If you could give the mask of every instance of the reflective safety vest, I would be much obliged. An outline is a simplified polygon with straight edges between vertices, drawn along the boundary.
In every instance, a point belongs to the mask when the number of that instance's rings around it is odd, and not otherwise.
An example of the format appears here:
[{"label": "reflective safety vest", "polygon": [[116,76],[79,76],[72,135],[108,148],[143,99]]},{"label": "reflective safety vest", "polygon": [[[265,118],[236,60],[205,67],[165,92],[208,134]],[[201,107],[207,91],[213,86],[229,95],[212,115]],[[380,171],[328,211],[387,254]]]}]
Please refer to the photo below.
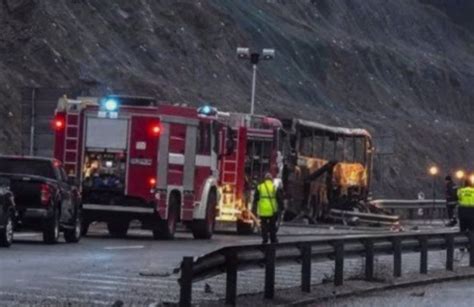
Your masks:
[{"label": "reflective safety vest", "polygon": [[259,195],[258,206],[257,210],[260,217],[270,217],[274,215],[277,211],[276,189],[272,181],[267,179],[263,182],[257,186]]},{"label": "reflective safety vest", "polygon": [[464,207],[473,207],[474,209],[474,187],[464,187],[459,189],[458,189],[457,193],[458,197],[459,206]]}]

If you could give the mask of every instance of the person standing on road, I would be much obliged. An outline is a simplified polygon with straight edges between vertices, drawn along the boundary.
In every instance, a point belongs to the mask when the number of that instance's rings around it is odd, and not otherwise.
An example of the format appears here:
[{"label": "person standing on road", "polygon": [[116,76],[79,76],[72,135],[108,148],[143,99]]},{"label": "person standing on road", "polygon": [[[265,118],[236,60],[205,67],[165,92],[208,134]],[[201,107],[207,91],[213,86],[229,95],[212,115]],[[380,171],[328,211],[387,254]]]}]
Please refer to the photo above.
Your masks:
[{"label": "person standing on road", "polygon": [[448,220],[449,220],[447,224],[445,225],[448,227],[452,227],[456,225],[457,221],[455,215],[455,211],[457,203],[458,198],[457,197],[457,188],[451,177],[449,175],[445,177],[445,195],[447,208]]},{"label": "person standing on road", "polygon": [[460,224],[460,229],[462,232],[467,231],[474,231],[474,188],[469,180],[465,180],[464,187],[458,189],[457,194],[459,204],[458,213],[459,220]]},{"label": "person standing on road", "polygon": [[262,244],[267,244],[270,236],[271,243],[278,243],[276,234],[277,230],[276,228],[276,224],[278,213],[277,190],[273,182],[273,178],[270,173],[266,173],[264,179],[257,187],[254,196],[254,202],[256,203],[258,216],[260,217],[261,226]]}]

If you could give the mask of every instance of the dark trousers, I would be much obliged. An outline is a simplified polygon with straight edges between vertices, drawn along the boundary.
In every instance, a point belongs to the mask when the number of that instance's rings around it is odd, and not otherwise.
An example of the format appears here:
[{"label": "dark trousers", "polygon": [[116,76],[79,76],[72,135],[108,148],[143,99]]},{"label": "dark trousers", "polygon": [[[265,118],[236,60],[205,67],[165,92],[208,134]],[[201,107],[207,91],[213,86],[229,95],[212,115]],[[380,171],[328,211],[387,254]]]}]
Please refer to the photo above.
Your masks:
[{"label": "dark trousers", "polygon": [[452,204],[448,203],[447,206],[447,211],[448,219],[452,221],[455,220],[455,212],[456,204]]},{"label": "dark trousers", "polygon": [[459,206],[458,211],[459,220],[460,224],[460,230],[463,231],[474,231],[474,207],[465,207]]},{"label": "dark trousers", "polygon": [[264,244],[268,242],[269,236],[272,243],[277,243],[276,230],[276,215],[275,215],[271,217],[261,217],[261,231],[262,239]]}]

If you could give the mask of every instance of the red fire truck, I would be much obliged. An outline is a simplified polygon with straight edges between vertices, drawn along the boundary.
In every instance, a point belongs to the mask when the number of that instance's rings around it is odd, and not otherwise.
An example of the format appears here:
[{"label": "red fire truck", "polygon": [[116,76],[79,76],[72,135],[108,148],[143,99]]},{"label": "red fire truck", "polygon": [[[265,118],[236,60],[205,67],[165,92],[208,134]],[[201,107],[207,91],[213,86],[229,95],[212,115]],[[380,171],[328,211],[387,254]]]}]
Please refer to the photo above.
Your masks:
[{"label": "red fire truck", "polygon": [[279,148],[279,136],[282,125],[280,121],[272,117],[260,116],[238,113],[232,113],[216,112],[218,122],[229,129],[225,130],[224,136],[229,139],[228,132],[234,135],[230,137],[235,145],[235,149],[232,154],[223,156],[218,165],[219,172],[218,188],[220,193],[218,221],[227,222],[235,222],[238,234],[249,234],[254,232],[258,222],[256,215],[256,210],[253,206],[253,192],[256,186],[263,177],[265,173],[270,172],[274,177],[277,184],[281,183],[281,174],[283,167],[283,163]]},{"label": "red fire truck", "polygon": [[73,100],[64,97],[59,100],[53,124],[55,131],[54,157],[63,162],[69,175],[77,178],[81,185],[83,204],[83,233],[87,233],[88,225],[94,221],[105,221],[112,236],[125,237],[131,220],[140,220],[143,228],[152,230],[155,238],[174,238],[177,222],[181,222],[191,229],[195,238],[211,238],[216,221],[237,222],[237,228],[242,232],[247,231],[256,222],[251,210],[251,197],[252,181],[261,177],[263,172],[270,171],[277,172],[276,157],[278,121],[262,117],[251,117],[241,114],[220,113],[207,106],[199,110],[182,106],[158,105],[154,99],[128,96],[109,96],[102,98],[80,98]]}]

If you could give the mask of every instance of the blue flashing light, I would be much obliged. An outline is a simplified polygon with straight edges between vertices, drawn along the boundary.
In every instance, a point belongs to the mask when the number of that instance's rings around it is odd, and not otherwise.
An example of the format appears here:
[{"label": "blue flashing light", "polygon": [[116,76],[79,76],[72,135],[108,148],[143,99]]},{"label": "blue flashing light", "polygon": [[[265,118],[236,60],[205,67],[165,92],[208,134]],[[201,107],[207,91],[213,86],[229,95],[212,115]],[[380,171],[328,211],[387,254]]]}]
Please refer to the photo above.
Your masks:
[{"label": "blue flashing light", "polygon": [[206,105],[207,106],[203,106],[201,112],[204,114],[210,114],[212,110],[210,106]]},{"label": "blue flashing light", "polygon": [[106,99],[104,106],[107,111],[112,112],[116,111],[118,108],[118,102],[114,99],[108,99],[107,101]]},{"label": "blue flashing light", "polygon": [[217,115],[217,110],[216,108],[209,105],[205,105],[203,106],[198,108],[198,114],[200,114],[206,116],[213,116]]}]

